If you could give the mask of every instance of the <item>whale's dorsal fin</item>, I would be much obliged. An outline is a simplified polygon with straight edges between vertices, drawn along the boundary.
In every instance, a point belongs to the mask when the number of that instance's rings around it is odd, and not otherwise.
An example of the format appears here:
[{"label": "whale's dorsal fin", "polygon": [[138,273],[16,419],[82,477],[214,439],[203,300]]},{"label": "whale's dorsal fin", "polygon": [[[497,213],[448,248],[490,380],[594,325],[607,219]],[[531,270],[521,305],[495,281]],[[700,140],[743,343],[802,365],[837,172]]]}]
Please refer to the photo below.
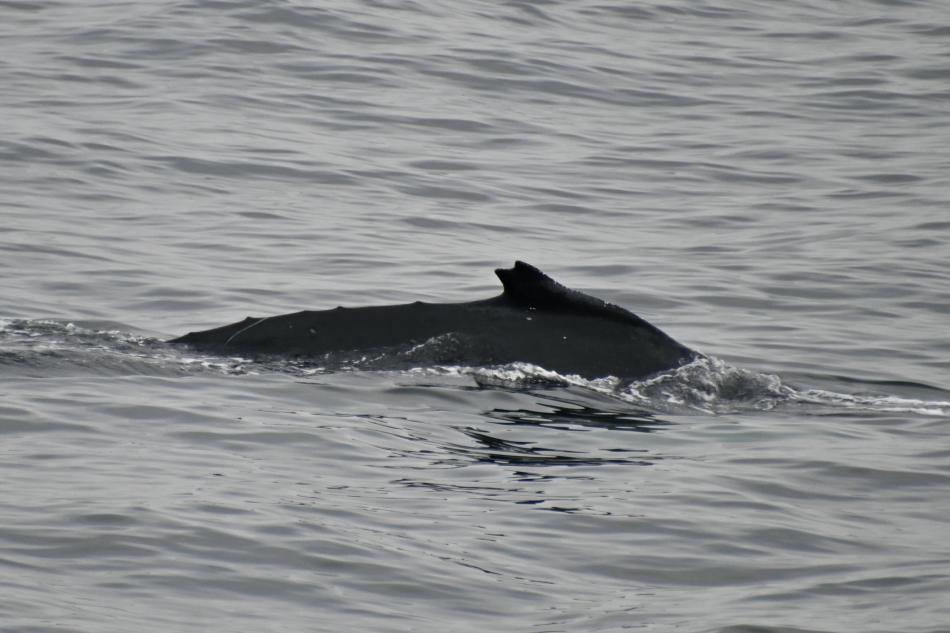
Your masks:
[{"label": "whale's dorsal fin", "polygon": [[503,298],[520,307],[599,316],[638,324],[647,324],[641,318],[621,307],[564,286],[533,266],[522,261],[516,261],[513,268],[494,270],[504,288]]},{"label": "whale's dorsal fin", "polygon": [[535,267],[522,261],[516,261],[513,267],[509,269],[498,268],[495,272],[503,286],[505,299],[517,304],[532,307],[549,307],[563,301],[566,293],[574,292],[554,280]]}]

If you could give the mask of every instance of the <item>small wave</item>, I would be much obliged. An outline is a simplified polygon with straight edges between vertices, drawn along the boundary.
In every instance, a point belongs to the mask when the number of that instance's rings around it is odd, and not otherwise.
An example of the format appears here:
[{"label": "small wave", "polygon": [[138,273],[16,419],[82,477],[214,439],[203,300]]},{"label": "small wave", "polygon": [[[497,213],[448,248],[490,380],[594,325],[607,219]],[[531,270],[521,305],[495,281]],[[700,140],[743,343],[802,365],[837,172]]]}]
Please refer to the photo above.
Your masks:
[{"label": "small wave", "polygon": [[116,328],[101,328],[79,325],[75,323],[52,320],[31,320],[2,318],[0,322],[0,331],[6,343],[22,343],[33,340],[37,345],[69,344],[74,345],[142,345],[159,341],[153,337],[141,336]]},{"label": "small wave", "polygon": [[770,409],[789,399],[792,389],[784,385],[778,377],[737,368],[717,359],[704,357],[674,370],[662,373],[640,381],[626,382],[612,376],[590,380],[577,375],[565,375],[527,363],[515,363],[491,367],[446,366],[413,369],[414,372],[471,376],[480,386],[519,389],[574,386],[608,395],[638,406],[680,411],[696,410],[713,413],[736,410],[741,408]]},{"label": "small wave", "polygon": [[715,357],[701,357],[672,371],[666,372],[627,385],[619,392],[621,397],[638,404],[650,403],[669,407],[692,409],[708,413],[725,413],[743,409],[768,410],[788,401],[794,389],[784,384],[778,376],[735,367]]},{"label": "small wave", "polygon": [[179,350],[172,350],[159,338],[131,333],[119,327],[98,327],[94,324],[80,325],[76,323],[50,320],[0,319],[0,364],[19,368],[29,374],[40,375],[56,375],[78,370],[100,374],[157,373],[191,373],[197,369],[233,374],[249,373],[248,367],[253,362],[246,358],[203,355],[182,355]]},{"label": "small wave", "polygon": [[432,374],[471,376],[479,386],[519,389],[578,387],[614,397],[637,406],[667,412],[696,412],[722,414],[750,411],[766,411],[789,406],[806,406],[821,410],[865,410],[871,412],[901,412],[921,415],[942,416],[950,414],[950,401],[912,399],[889,394],[851,394],[811,388],[799,388],[785,383],[779,376],[736,367],[714,357],[703,357],[676,369],[655,375],[643,380],[628,383],[612,377],[589,380],[576,375],[564,375],[525,362],[492,367],[440,366],[410,370]]},{"label": "small wave", "polygon": [[721,414],[749,410],[768,410],[795,405],[812,407],[817,410],[862,410],[870,412],[895,412],[934,416],[950,415],[950,401],[913,399],[890,394],[849,394],[814,388],[801,388],[787,384],[777,375],[757,372],[732,366],[720,359],[705,357],[674,370],[629,385],[622,389],[619,395],[635,403],[693,409],[709,413]]},{"label": "small wave", "polygon": [[818,389],[808,389],[800,391],[793,390],[790,397],[793,401],[805,404],[868,411],[910,413],[929,416],[945,416],[950,415],[950,401],[932,401],[900,397],[892,395],[860,395],[839,393]]},{"label": "small wave", "polygon": [[491,366],[437,365],[430,367],[417,367],[410,369],[409,373],[416,374],[471,377],[479,386],[518,389],[547,388],[577,386],[609,394],[614,394],[620,382],[615,376],[591,380],[575,375],[564,375],[530,363],[516,362],[503,365]]}]

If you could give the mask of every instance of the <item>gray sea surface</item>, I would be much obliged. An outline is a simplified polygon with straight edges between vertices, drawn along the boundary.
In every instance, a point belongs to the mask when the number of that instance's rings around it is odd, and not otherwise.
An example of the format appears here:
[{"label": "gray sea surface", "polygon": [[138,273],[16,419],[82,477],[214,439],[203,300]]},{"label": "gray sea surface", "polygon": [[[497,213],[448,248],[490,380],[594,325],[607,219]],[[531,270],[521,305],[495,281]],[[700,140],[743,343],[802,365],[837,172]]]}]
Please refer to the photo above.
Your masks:
[{"label": "gray sea surface", "polygon": [[[950,5],[943,0],[651,0],[363,1],[243,0],[0,0],[0,631],[83,633],[197,631],[297,632],[668,631],[739,633],[950,631]],[[628,308],[708,358],[631,385],[552,374],[539,366],[424,366],[388,371],[206,354],[164,343],[166,338],[239,320],[305,309],[486,298],[500,290],[492,271],[517,259],[534,264],[565,284]]]}]

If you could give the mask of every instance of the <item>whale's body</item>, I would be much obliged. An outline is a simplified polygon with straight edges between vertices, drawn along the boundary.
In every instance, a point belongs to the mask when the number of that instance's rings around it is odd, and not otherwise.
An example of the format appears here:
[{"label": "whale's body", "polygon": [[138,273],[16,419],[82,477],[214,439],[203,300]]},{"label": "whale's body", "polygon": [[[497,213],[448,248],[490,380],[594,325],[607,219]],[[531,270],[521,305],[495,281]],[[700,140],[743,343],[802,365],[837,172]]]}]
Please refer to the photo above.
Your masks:
[{"label": "whale's body", "polygon": [[421,358],[435,364],[447,363],[482,366],[527,362],[564,375],[575,374],[588,378],[612,376],[630,381],[678,367],[700,356],[646,321],[619,306],[564,287],[533,266],[519,261],[512,268],[495,270],[505,289],[498,297],[463,303],[414,303],[397,305],[308,311],[263,318],[248,317],[242,321],[209,330],[193,332],[169,342],[222,353],[313,358],[318,359],[342,354],[380,352],[417,361]]}]

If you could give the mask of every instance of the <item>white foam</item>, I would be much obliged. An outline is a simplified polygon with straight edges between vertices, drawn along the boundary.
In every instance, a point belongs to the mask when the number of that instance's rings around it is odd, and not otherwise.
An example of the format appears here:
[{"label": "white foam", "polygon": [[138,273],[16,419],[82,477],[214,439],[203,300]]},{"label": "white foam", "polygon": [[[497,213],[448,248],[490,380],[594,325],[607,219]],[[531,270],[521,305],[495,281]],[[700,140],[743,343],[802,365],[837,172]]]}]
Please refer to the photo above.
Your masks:
[{"label": "white foam", "polygon": [[809,389],[801,391],[793,391],[790,397],[794,400],[799,402],[852,409],[885,412],[913,413],[918,415],[939,416],[950,415],[950,401],[931,401],[899,397],[892,395],[859,395],[839,393],[818,389]]}]

